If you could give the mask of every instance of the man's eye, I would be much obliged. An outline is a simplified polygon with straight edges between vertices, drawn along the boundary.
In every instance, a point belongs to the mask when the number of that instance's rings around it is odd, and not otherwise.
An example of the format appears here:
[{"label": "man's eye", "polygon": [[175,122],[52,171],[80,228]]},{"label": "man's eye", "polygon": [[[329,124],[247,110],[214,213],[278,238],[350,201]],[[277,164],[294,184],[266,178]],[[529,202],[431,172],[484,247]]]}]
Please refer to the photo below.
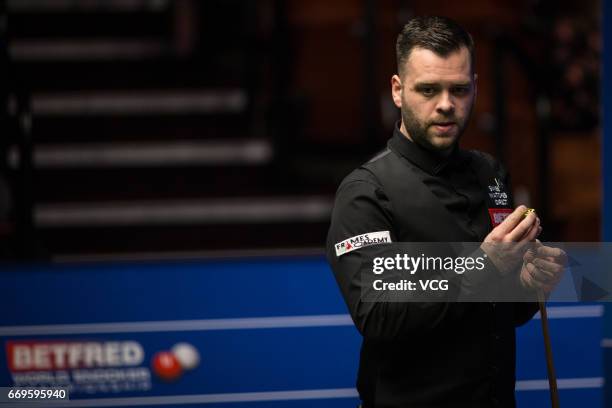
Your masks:
[{"label": "man's eye", "polygon": [[435,93],[435,89],[431,87],[425,87],[420,89],[421,94],[428,97],[431,96],[433,96]]},{"label": "man's eye", "polygon": [[452,93],[456,95],[462,96],[468,94],[469,92],[469,87],[455,87],[452,89]]}]

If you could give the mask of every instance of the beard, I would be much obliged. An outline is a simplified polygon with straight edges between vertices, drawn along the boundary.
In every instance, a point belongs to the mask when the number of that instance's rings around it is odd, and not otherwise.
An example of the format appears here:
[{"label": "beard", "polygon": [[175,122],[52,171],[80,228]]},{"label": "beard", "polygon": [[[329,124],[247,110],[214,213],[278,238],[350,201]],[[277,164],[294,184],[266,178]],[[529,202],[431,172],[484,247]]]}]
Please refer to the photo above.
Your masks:
[{"label": "beard", "polygon": [[[401,110],[402,121],[407,132],[411,139],[425,149],[433,152],[445,154],[450,153],[457,145],[463,133],[471,115],[472,108],[471,106],[467,114],[462,120],[458,118],[453,114],[448,115],[426,122],[421,122],[410,108],[406,104],[402,103]],[[442,122],[453,122],[457,125],[456,136],[437,136],[429,132],[430,128],[437,123]],[[453,139],[450,144],[445,143],[441,144],[434,143],[436,139],[444,138],[441,140],[452,137]]]}]

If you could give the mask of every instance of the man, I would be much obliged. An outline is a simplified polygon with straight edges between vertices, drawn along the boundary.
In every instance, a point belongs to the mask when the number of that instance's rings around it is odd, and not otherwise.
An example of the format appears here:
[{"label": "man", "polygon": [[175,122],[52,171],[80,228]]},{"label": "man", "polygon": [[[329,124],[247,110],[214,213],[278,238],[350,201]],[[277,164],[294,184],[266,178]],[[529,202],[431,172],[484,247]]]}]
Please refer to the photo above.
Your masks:
[{"label": "man", "polygon": [[[515,327],[528,321],[538,309],[533,303],[367,302],[362,299],[360,273],[368,249],[344,245],[351,240],[369,234],[366,243],[386,241],[399,242],[534,242],[542,229],[538,217],[533,213],[524,216],[527,208],[521,205],[514,210],[505,170],[487,154],[459,150],[458,142],[468,122],[476,96],[476,82],[474,48],[471,36],[454,21],[441,17],[421,17],[410,20],[398,36],[396,50],[399,73],[391,78],[392,99],[401,112],[401,119],[384,151],[346,177],[338,189],[327,242],[327,256],[353,319],[363,338],[357,386],[364,408],[395,407],[514,407],[515,359]],[[550,291],[559,279],[563,262],[563,252],[540,245],[540,249],[525,256],[526,261],[515,276],[518,285]],[[501,273],[502,264],[493,262],[500,269],[488,267],[487,273]]]}]

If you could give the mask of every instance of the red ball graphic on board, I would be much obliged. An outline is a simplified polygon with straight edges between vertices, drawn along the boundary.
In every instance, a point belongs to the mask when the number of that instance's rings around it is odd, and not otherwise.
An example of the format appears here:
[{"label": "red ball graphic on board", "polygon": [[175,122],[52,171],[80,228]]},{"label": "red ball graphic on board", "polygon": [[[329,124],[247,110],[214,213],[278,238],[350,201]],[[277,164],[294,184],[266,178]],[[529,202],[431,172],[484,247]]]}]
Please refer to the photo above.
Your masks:
[{"label": "red ball graphic on board", "polygon": [[154,372],[157,376],[163,380],[168,381],[172,381],[177,379],[183,374],[183,370],[177,358],[174,353],[166,351],[160,351],[153,356],[152,363],[152,367]]}]

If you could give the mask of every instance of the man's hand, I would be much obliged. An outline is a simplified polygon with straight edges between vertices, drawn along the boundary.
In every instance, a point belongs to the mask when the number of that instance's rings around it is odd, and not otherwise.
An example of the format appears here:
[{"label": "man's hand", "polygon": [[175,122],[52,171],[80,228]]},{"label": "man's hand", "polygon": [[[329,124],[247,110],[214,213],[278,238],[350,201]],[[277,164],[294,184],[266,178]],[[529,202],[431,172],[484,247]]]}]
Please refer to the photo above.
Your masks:
[{"label": "man's hand", "polygon": [[562,278],[567,265],[567,256],[563,249],[546,246],[537,241],[535,247],[526,252],[523,258],[524,262],[520,275],[520,280],[524,287],[534,289],[542,289],[547,296],[552,291]]},{"label": "man's hand", "polygon": [[529,242],[535,240],[542,230],[539,219],[534,212],[530,212],[525,218],[524,215],[527,210],[527,206],[520,205],[499,225],[492,230],[487,236],[484,241],[485,243],[512,242]]},{"label": "man's hand", "polygon": [[528,248],[542,231],[539,219],[534,212],[530,212],[526,217],[524,215],[527,209],[523,204],[514,210],[503,222],[492,230],[487,236],[481,246],[482,249],[497,268],[503,275],[513,270],[517,270],[523,260],[523,256]]}]

